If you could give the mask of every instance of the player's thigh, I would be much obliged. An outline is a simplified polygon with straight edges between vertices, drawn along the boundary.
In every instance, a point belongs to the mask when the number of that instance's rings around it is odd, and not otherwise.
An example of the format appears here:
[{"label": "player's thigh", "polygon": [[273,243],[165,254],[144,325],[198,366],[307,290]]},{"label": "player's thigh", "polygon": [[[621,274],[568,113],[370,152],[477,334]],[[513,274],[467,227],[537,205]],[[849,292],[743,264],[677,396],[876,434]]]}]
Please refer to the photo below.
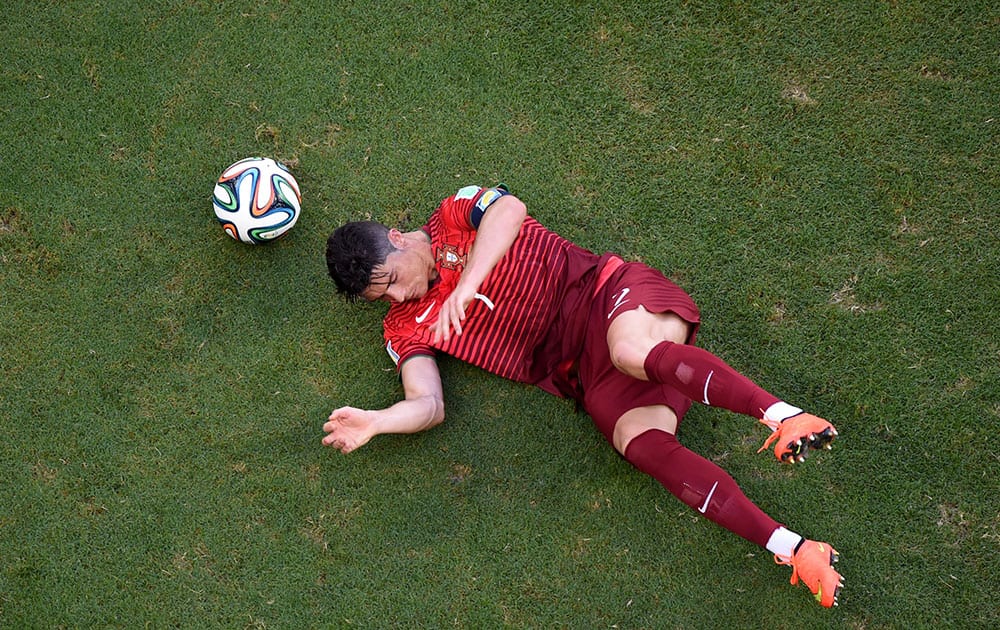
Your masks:
[{"label": "player's thigh", "polygon": [[617,421],[615,425],[612,441],[615,448],[619,453],[624,454],[631,440],[651,429],[656,429],[672,434],[676,433],[678,422],[677,414],[667,405],[652,405],[634,408],[624,413]]},{"label": "player's thigh", "polygon": [[674,434],[692,403],[688,397],[671,386],[633,378],[617,370],[607,362],[600,378],[585,384],[583,406],[605,438],[623,455],[631,439],[650,429],[658,429]]},{"label": "player's thigh", "polygon": [[612,362],[619,370],[635,378],[646,380],[644,365],[646,357],[651,349],[663,341],[670,341],[676,343],[684,343],[691,337],[692,325],[674,312],[670,311],[656,313],[648,311],[641,305],[634,309],[621,313],[610,325],[607,332],[607,342]]}]

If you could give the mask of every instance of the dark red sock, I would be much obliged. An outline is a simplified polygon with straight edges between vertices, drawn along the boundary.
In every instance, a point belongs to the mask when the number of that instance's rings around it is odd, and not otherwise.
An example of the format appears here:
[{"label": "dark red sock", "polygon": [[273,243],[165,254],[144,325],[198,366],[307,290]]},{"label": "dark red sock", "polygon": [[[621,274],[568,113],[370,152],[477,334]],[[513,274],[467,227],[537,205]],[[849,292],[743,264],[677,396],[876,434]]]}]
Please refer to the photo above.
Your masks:
[{"label": "dark red sock", "polygon": [[651,381],[673,386],[692,400],[708,405],[722,408],[761,419],[765,410],[779,399],[761,388],[713,354],[695,346],[664,341],[651,349],[644,362],[644,368],[647,378]]},{"label": "dark red sock", "polygon": [[641,471],[653,477],[675,496],[710,520],[757,545],[765,547],[771,535],[780,525],[747,498],[729,475],[716,465],[682,446],[672,434],[656,429],[651,429],[632,439],[626,449],[625,458]]}]

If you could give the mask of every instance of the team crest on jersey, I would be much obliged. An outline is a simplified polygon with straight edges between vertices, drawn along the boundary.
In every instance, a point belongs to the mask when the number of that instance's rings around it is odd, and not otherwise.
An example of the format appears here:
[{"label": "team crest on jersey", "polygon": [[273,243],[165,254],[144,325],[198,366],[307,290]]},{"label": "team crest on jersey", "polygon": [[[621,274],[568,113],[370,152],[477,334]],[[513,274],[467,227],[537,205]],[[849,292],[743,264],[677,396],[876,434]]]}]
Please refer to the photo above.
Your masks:
[{"label": "team crest on jersey", "polygon": [[452,245],[444,245],[438,251],[436,255],[436,262],[440,263],[442,268],[451,270],[455,270],[466,265],[467,255],[460,254],[458,248]]}]

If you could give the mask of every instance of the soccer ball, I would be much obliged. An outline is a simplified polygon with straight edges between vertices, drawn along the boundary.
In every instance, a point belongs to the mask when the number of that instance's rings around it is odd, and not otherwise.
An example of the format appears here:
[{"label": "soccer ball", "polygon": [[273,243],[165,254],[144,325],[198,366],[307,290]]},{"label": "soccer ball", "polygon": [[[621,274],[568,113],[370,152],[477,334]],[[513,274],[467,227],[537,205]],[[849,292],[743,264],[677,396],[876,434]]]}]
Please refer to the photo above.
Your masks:
[{"label": "soccer ball", "polygon": [[269,158],[253,157],[238,161],[223,171],[214,188],[213,203],[215,215],[225,231],[233,238],[249,244],[265,243],[277,239],[294,226],[300,214],[301,194],[296,180],[284,165]]}]

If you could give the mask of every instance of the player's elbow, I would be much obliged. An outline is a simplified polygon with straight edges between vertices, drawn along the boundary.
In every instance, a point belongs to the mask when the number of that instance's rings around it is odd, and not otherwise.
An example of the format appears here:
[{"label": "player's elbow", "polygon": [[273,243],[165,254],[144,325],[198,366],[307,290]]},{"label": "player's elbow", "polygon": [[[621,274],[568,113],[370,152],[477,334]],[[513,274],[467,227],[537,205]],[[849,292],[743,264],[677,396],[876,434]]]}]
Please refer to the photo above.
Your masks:
[{"label": "player's elbow", "polygon": [[512,195],[504,197],[504,201],[509,199],[506,211],[508,214],[508,218],[519,227],[527,217],[527,209],[525,203]]},{"label": "player's elbow", "polygon": [[444,422],[445,418],[445,406],[443,398],[439,396],[430,396],[429,399],[430,419],[428,428],[436,426]]},{"label": "player's elbow", "polygon": [[502,197],[490,206],[489,210],[484,216],[484,222],[490,220],[498,224],[502,224],[508,226],[516,233],[527,216],[527,209],[525,204],[518,198],[509,194]]}]

